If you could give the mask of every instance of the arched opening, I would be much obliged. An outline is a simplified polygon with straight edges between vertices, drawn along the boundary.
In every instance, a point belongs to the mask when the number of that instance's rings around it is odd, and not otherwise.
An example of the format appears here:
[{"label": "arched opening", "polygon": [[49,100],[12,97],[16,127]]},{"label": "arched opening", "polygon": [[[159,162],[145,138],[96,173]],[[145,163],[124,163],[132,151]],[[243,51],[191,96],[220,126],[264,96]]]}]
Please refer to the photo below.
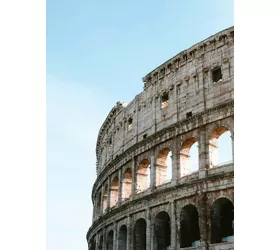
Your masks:
[{"label": "arched opening", "polygon": [[145,160],[142,160],[138,167],[136,175],[136,183],[137,181],[136,192],[138,193],[143,191],[147,189],[150,185],[150,163],[147,159],[143,159]]},{"label": "arched opening", "polygon": [[118,250],[126,250],[127,248],[127,229],[126,225],[122,225],[119,231],[118,246]]},{"label": "arched opening", "polygon": [[142,218],[141,218],[137,220],[134,227],[134,248],[132,249],[139,250],[146,250],[146,221]]},{"label": "arched opening", "polygon": [[103,200],[103,213],[104,213],[107,207],[107,202],[108,200],[107,196],[108,198],[108,184],[106,184],[104,189]]},{"label": "arched opening", "polygon": [[233,232],[234,211],[234,207],[232,203],[229,199],[225,198],[219,198],[219,199],[215,201],[212,207],[212,211],[211,234],[211,242],[214,243],[229,242],[233,242],[233,238],[234,230]]},{"label": "arched opening", "polygon": [[193,205],[186,205],[182,210],[180,216],[180,246],[181,248],[185,247],[189,247],[196,246],[200,245],[200,234],[198,216],[198,212],[195,206]]},{"label": "arched opening", "polygon": [[103,248],[103,234],[100,238],[98,248],[98,250],[102,250]]},{"label": "arched opening", "polygon": [[159,153],[157,158],[156,169],[156,185],[160,185],[162,184],[170,181],[172,177],[172,153],[170,149],[168,148],[163,148]]},{"label": "arched opening", "polygon": [[215,129],[211,135],[210,137],[209,144],[209,152],[210,164],[210,168],[213,167],[230,163],[233,161],[232,155],[232,143],[231,134],[228,128],[224,127],[220,127],[216,129]]},{"label": "arched opening", "polygon": [[119,178],[116,176],[113,180],[111,186],[111,192],[110,199],[111,199],[110,203],[110,207],[112,207],[116,205],[118,200],[119,186]]},{"label": "arched opening", "polygon": [[114,233],[112,229],[111,231],[109,231],[107,238],[107,245],[106,249],[109,250],[113,250],[113,245],[114,241],[113,243],[114,238],[113,240],[114,236]]},{"label": "arched opening", "polygon": [[169,249],[170,249],[171,241],[171,235],[170,218],[168,214],[168,213],[163,211],[163,212],[158,213],[155,219],[154,230],[154,249],[162,250]]},{"label": "arched opening", "polygon": [[184,142],[180,151],[180,171],[181,177],[185,176],[191,173],[199,170],[198,151],[198,143],[195,138],[192,138],[188,139]]},{"label": "arched opening", "polygon": [[90,250],[96,250],[96,241],[95,236],[94,236],[91,241],[91,245]]},{"label": "arched opening", "polygon": [[129,198],[131,196],[132,188],[132,170],[131,168],[127,168],[125,172],[124,173],[123,177],[122,190],[122,198],[123,200]]},{"label": "arched opening", "polygon": [[93,240],[92,245],[91,249],[92,247],[92,250],[96,250],[96,242],[97,241]]}]

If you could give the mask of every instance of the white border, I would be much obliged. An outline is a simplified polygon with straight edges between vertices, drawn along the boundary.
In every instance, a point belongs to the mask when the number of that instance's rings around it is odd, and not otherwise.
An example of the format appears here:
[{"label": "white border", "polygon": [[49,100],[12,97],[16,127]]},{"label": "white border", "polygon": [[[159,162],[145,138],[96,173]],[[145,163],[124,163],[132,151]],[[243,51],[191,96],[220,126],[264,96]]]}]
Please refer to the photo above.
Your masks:
[{"label": "white border", "polygon": [[0,96],[0,112],[1,116],[0,129],[0,164],[1,168],[0,193],[1,200],[0,217],[1,232],[0,249],[38,249],[42,250],[46,249],[46,135],[46,93],[45,89],[46,75],[45,71],[46,65],[45,51],[46,47],[46,13],[44,0],[24,0],[10,1],[1,1],[0,8],[0,28],[1,32],[0,47],[0,81],[1,85]]},{"label": "white border", "polygon": [[278,45],[279,39],[279,1],[249,1],[235,0],[235,108],[235,190],[235,235],[234,239],[235,249],[278,249],[279,228],[279,216],[277,212],[279,195],[279,163],[277,159],[279,148],[279,106],[280,93],[279,84],[279,66],[280,50]]}]

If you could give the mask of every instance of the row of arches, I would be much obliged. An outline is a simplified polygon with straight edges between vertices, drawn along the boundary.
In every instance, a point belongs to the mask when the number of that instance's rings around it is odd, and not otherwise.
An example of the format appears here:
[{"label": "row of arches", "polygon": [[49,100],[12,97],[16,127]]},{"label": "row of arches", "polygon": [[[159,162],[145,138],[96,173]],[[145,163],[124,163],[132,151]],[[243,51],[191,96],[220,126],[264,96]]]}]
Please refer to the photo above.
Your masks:
[{"label": "row of arches", "polygon": [[[97,202],[96,213],[100,215],[105,212],[107,207],[114,207],[118,202],[120,198],[122,201],[131,197],[133,189],[133,185],[135,185],[135,194],[145,191],[150,187],[152,182],[151,178],[154,178],[154,185],[158,186],[168,182],[172,179],[172,160],[173,158],[171,148],[166,147],[161,149],[157,155],[155,162],[155,176],[152,175],[151,167],[151,163],[149,159],[144,159],[136,166],[135,173],[135,178],[133,175],[132,167],[127,167],[121,177],[121,181],[119,175],[116,175],[111,181],[109,191],[108,183],[106,183],[103,192],[99,191]],[[208,146],[209,144],[209,155],[210,167],[215,167],[233,161],[233,155],[231,133],[227,127],[217,127],[212,133],[209,139]],[[180,177],[183,177],[199,170],[199,148],[197,139],[193,138],[188,138],[183,142],[179,152]]]},{"label": "row of arches", "polygon": [[[211,227],[211,238],[210,242],[213,244],[225,242],[233,242],[233,232],[234,208],[232,202],[226,198],[219,198],[212,204]],[[199,224],[200,220],[197,208],[193,204],[189,204],[181,209],[180,215],[179,240],[180,248],[192,247],[200,245],[201,236]],[[153,249],[159,249],[161,250],[170,249],[171,245],[171,219],[169,213],[165,211],[161,211],[156,215],[154,219],[152,234]],[[138,250],[146,250],[146,245],[150,244],[150,240],[146,241],[148,236],[147,231],[147,221],[143,218],[139,218],[134,224],[132,228],[132,241],[133,249]],[[107,235],[106,242],[106,250],[113,250],[113,244],[117,243],[118,250],[129,250],[128,241],[129,243],[128,234],[128,230],[127,226],[123,224],[119,229],[117,236],[117,242],[114,241],[114,230],[110,230]],[[103,249],[103,236],[100,235],[99,242],[93,241],[91,250]]]}]

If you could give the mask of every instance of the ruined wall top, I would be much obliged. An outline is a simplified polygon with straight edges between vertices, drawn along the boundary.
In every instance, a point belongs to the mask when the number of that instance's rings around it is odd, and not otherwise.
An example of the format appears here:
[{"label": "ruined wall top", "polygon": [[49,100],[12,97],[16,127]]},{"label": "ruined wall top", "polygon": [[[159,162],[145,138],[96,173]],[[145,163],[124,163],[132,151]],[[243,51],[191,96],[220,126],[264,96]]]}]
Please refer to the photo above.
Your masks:
[{"label": "ruined wall top", "polygon": [[187,49],[182,51],[156,68],[145,76],[142,79],[144,83],[144,89],[145,89],[155,82],[159,78],[163,75],[164,75],[165,71],[170,71],[170,72],[183,64],[192,61],[194,58],[203,55],[208,49],[212,50],[210,45],[223,44],[228,37],[234,37],[234,27],[232,26],[211,36],[196,44]]}]

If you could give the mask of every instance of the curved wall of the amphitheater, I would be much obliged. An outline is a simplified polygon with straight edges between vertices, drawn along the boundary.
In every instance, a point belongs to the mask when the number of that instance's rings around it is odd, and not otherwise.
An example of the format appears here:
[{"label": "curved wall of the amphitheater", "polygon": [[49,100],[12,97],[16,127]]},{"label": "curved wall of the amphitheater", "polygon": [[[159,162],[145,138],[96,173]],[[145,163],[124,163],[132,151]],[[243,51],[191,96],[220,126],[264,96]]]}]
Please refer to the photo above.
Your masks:
[{"label": "curved wall of the amphitheater", "polygon": [[[213,242],[213,212],[220,201],[234,203],[233,186],[233,162],[228,162],[224,164],[215,164],[213,151],[217,148],[216,141],[222,133],[229,131],[232,141],[232,149],[234,140],[234,108],[233,104],[234,94],[234,31],[233,27],[218,33],[180,53],[160,66],[143,78],[144,84],[144,91],[138,95],[128,104],[119,102],[113,108],[104,122],[99,132],[96,149],[97,159],[97,178],[92,189],[93,213],[93,223],[88,232],[87,237],[90,249],[111,249],[116,250],[127,249],[144,249],[151,250],[161,249],[157,228],[158,222],[166,220],[170,225],[170,242],[166,244],[172,249],[233,249],[233,242]],[[196,208],[198,216],[199,232],[199,246],[185,247],[180,233],[182,222],[182,212],[186,206]],[[198,146],[198,171],[188,172],[183,166],[188,159],[189,150],[196,141]],[[167,180],[167,173],[166,156],[172,151],[172,176]],[[149,184],[145,184],[149,174]],[[142,229],[145,228],[145,233],[141,236]],[[146,243],[143,247],[143,238]]]}]

